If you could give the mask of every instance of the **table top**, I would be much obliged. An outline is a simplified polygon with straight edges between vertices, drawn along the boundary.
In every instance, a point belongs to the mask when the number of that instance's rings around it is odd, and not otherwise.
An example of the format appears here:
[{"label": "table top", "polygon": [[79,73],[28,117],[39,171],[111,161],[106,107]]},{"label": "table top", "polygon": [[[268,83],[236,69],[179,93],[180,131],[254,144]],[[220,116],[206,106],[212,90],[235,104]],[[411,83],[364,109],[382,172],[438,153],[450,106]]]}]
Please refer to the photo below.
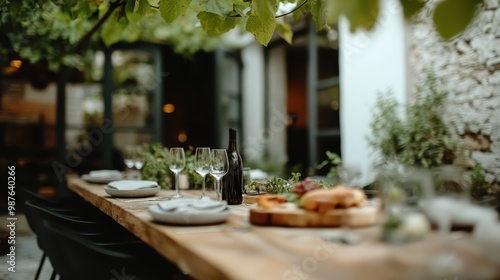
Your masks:
[{"label": "table top", "polygon": [[[250,206],[246,205],[231,206],[232,213],[225,223],[220,225],[190,226],[178,226],[159,223],[154,221],[148,211],[150,206],[168,198],[174,191],[162,190],[155,196],[142,198],[119,198],[110,196],[106,193],[102,184],[90,184],[78,178],[70,178],[67,183],[70,189],[111,217],[184,271],[196,279],[370,279],[430,279],[429,273],[432,269],[433,261],[443,249],[438,235],[434,232],[422,240],[402,245],[392,245],[380,241],[381,231],[380,225],[349,230],[360,236],[362,241],[357,245],[342,244],[324,241],[322,237],[325,233],[337,233],[342,229],[336,228],[298,228],[259,226],[251,225],[248,220]],[[447,243],[449,249],[456,253],[465,264],[459,276],[464,279],[500,279],[500,268],[487,258],[468,233],[454,234],[455,238]],[[201,192],[194,190],[180,191],[185,197],[197,197]],[[464,278],[464,271],[470,275]]]}]

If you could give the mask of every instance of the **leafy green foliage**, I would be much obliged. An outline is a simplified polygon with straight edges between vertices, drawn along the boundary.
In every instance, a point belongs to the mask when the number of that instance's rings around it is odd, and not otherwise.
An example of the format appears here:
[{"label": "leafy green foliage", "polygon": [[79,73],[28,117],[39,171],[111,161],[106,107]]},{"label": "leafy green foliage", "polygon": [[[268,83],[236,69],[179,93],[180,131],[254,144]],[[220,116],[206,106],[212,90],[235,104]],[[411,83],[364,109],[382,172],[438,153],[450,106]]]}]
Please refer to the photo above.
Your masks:
[{"label": "leafy green foliage", "polygon": [[[101,41],[110,46],[118,42],[133,42],[139,40],[171,44],[176,52],[188,56],[200,50],[211,50],[221,42],[214,38],[240,26],[254,35],[257,41],[266,47],[276,30],[287,43],[292,43],[293,33],[288,22],[279,20],[278,7],[282,4],[292,3],[296,5],[293,13],[293,20],[300,19],[306,12],[311,14],[317,29],[336,25],[341,14],[349,20],[351,32],[360,29],[372,30],[379,16],[379,0],[122,0],[10,1],[0,0],[0,24],[1,32],[6,33],[11,44],[2,43],[0,57],[11,57],[14,50],[20,57],[35,63],[41,60],[48,60],[50,69],[56,70],[62,61],[72,67],[82,68],[84,63],[82,57],[87,48],[94,50],[99,48]],[[445,0],[437,4],[433,17],[438,32],[445,39],[451,38],[466,28],[482,0]],[[426,5],[424,0],[399,0],[402,5],[405,17],[409,18],[420,11]]]},{"label": "leafy green foliage", "polygon": [[327,23],[327,18],[326,14],[325,9],[326,2],[321,0],[312,0],[310,6],[310,12],[315,23],[317,29],[319,30],[323,28]]},{"label": "leafy green foliage", "polygon": [[431,74],[425,84],[417,89],[415,102],[406,106],[404,112],[399,112],[399,104],[390,96],[379,95],[376,105],[376,109],[374,119],[370,125],[372,134],[368,139],[369,144],[379,153],[383,162],[397,161],[406,165],[422,166],[426,168],[439,166],[444,163],[444,156],[450,153],[455,154],[457,150],[457,142],[450,136],[442,119],[443,105],[447,93],[438,91],[435,79]]},{"label": "leafy green foliage", "polygon": [[403,10],[404,15],[406,19],[409,19],[422,10],[425,6],[425,2],[422,0],[400,0]]},{"label": "leafy green foliage", "polygon": [[280,37],[284,39],[287,43],[292,44],[293,32],[289,23],[285,22],[281,23],[282,22],[278,22],[277,25],[277,30],[279,33]]},{"label": "leafy green foliage", "polygon": [[347,18],[350,24],[350,31],[353,32],[359,29],[371,30],[375,25],[379,11],[379,0],[338,0],[336,1],[329,1],[327,7],[326,7],[328,19],[327,20],[329,24],[336,25],[340,16],[343,15]]},{"label": "leafy green foliage", "polygon": [[253,0],[252,5],[252,9],[249,13],[246,25],[246,30],[254,35],[257,41],[266,47],[269,41],[270,41],[276,27],[276,20],[274,15],[278,7],[271,2],[273,1],[261,0]]},{"label": "leafy green foliage", "polygon": [[170,175],[170,172],[168,166],[168,162],[169,152],[167,148],[163,147],[158,143],[154,143],[147,146],[142,156],[144,160],[144,164],[141,171],[141,175],[143,180],[150,180],[158,182],[161,188],[168,189],[171,187],[167,180]]},{"label": "leafy green foliage", "polygon": [[438,3],[434,11],[433,18],[436,28],[441,37],[446,40],[450,39],[460,33],[469,25],[478,9],[479,5],[484,1],[481,0],[445,0],[439,3]]},{"label": "leafy green foliage", "polygon": [[189,5],[191,2],[191,0],[161,0],[159,3],[159,9],[162,17],[165,21],[166,23],[170,23],[172,22],[179,17],[185,14],[186,10],[188,9]]},{"label": "leafy green foliage", "polygon": [[[142,157],[144,160],[144,165],[141,171],[142,179],[157,181],[162,188],[169,189],[171,188],[171,178],[173,175],[169,168],[168,160],[169,154],[169,150],[167,147],[163,147],[160,143],[155,143],[144,146]],[[196,187],[200,187],[202,183],[202,179],[200,175],[196,173],[194,166],[195,157],[191,146],[185,153],[186,165],[184,169],[181,173],[187,175],[191,186]],[[208,175],[206,179],[210,179]]]},{"label": "leafy green foliage", "polygon": [[266,182],[253,182],[244,187],[248,190],[261,192],[262,191],[266,192],[270,194],[283,194],[290,193],[290,191],[293,187],[295,183],[299,181],[300,173],[292,173],[290,178],[288,180],[275,176],[270,180],[266,178]]},{"label": "leafy green foliage", "polygon": [[200,12],[197,16],[203,28],[209,35],[216,36],[221,35],[227,32],[235,27],[239,23],[239,18],[227,17],[220,16],[220,15],[208,12]]},{"label": "leafy green foliage", "polygon": [[342,163],[341,157],[337,154],[330,151],[326,151],[326,153],[327,159],[318,164],[317,164],[316,168],[318,169],[322,169],[324,167],[329,165],[330,167],[329,171],[326,176],[327,178],[338,179],[337,171],[337,167],[339,167]]},{"label": "leafy green foliage", "polygon": [[471,170],[470,177],[471,180],[470,185],[470,191],[471,197],[472,197],[477,200],[481,200],[484,196],[488,194],[488,190],[493,186],[491,184],[487,183],[485,179],[483,166],[479,163],[475,165],[475,167]]}]

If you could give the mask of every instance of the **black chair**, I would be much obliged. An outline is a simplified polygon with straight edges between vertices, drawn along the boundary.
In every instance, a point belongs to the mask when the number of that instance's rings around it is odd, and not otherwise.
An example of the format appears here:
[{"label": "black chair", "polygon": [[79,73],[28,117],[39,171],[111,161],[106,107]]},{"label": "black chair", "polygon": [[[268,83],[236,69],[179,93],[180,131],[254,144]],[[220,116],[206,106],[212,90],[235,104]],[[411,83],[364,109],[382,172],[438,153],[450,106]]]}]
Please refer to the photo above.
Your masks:
[{"label": "black chair", "polygon": [[112,279],[126,279],[145,280],[162,278],[163,279],[190,279],[181,273],[179,269],[162,257],[149,247],[142,246],[140,250],[135,246],[125,246],[118,244],[110,244],[106,245],[96,242],[91,239],[76,233],[71,229],[61,224],[57,224],[52,221],[46,220],[42,222],[43,228],[43,233],[38,236],[40,245],[45,249],[55,269],[62,279],[80,280],[99,279],[107,280]]},{"label": "black chair", "polygon": [[[61,215],[66,214],[77,215],[75,208],[82,204],[82,200],[77,198],[69,197],[44,197],[28,189],[24,189],[21,193],[21,200],[25,202],[23,209],[29,226],[33,232],[37,235],[40,233],[41,227],[41,218],[36,213],[32,213],[33,211],[29,206],[34,204],[42,206],[53,211],[58,211]],[[44,265],[46,257],[45,252],[39,243],[39,246],[43,253],[38,266],[34,279],[38,280]],[[55,270],[53,270],[51,279],[55,278],[56,274]],[[30,202],[28,206],[26,206],[26,202]]]},{"label": "black chair", "polygon": [[[81,200],[64,198],[54,198],[44,197],[30,191],[25,191],[24,194],[25,201],[24,206],[24,212],[28,223],[33,232],[38,236],[43,228],[41,224],[43,220],[52,220],[66,225],[80,234],[90,237],[97,241],[106,242],[110,241],[110,232],[112,232],[113,242],[119,242],[138,243],[138,246],[143,245],[140,240],[103,213],[90,206]],[[38,279],[45,263],[46,254],[44,249],[39,242],[39,246],[43,253],[38,266],[34,279]],[[51,279],[54,279],[57,271],[53,270]]]}]

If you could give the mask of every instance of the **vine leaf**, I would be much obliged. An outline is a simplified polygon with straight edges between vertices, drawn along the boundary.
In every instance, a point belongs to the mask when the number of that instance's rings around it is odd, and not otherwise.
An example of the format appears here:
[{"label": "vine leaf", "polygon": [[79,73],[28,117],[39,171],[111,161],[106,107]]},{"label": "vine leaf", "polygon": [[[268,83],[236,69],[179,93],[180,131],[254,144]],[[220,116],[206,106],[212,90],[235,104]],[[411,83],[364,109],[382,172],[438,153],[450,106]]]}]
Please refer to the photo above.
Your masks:
[{"label": "vine leaf", "polygon": [[377,0],[366,1],[362,0],[354,0],[349,2],[349,3],[346,7],[345,14],[348,19],[350,23],[350,31],[353,32],[360,28],[367,30],[371,30],[375,25],[376,21],[378,17],[379,9],[379,1]]},{"label": "vine leaf", "polygon": [[330,24],[337,24],[339,16],[343,15],[347,18],[350,24],[350,31],[353,32],[361,28],[367,30],[371,30],[375,25],[379,12],[379,0],[337,0],[335,1],[329,1],[326,7],[327,15],[327,22]]},{"label": "vine leaf", "polygon": [[198,20],[199,19],[203,29],[211,36],[217,36],[223,34],[232,29],[233,29],[240,20],[240,18],[234,17],[224,17],[213,13],[207,12],[200,12],[197,16]]},{"label": "vine leaf", "polygon": [[166,23],[170,23],[172,22],[177,18],[182,15],[184,15],[191,2],[191,0],[161,0],[159,3],[159,7],[160,13],[162,17]]},{"label": "vine leaf", "polygon": [[424,8],[425,4],[425,2],[421,0],[400,0],[403,10],[404,15],[406,19],[409,19],[419,12]]},{"label": "vine leaf", "polygon": [[439,3],[438,3],[434,11],[433,19],[436,29],[442,38],[448,40],[465,30],[472,20],[482,0],[445,0]]},{"label": "vine leaf", "polygon": [[101,33],[101,37],[103,41],[106,46],[110,46],[115,43],[121,40],[123,32],[125,28],[127,23],[125,23],[126,19],[124,18],[119,20],[117,19],[120,12],[118,9],[113,12],[113,16],[103,24]]},{"label": "vine leaf", "polygon": [[233,13],[233,1],[229,0],[193,0],[191,7],[198,13],[203,11],[206,12],[215,14],[223,17],[229,15],[232,11]]},{"label": "vine leaf", "polygon": [[149,1],[139,0],[135,0],[135,4],[134,11],[135,12],[139,14],[144,15],[150,12],[150,6],[148,2]]},{"label": "vine leaf", "polygon": [[277,30],[279,34],[287,43],[291,45],[292,44],[293,32],[289,23],[283,22],[285,23],[278,23],[276,27]]},{"label": "vine leaf", "polygon": [[277,3],[270,3],[274,1],[258,0],[254,0],[252,3],[252,9],[249,14],[246,25],[246,30],[254,35],[257,41],[266,47],[271,39],[276,27],[276,20],[274,14],[277,8]]},{"label": "vine leaf", "polygon": [[311,14],[316,26],[317,31],[318,30],[322,29],[325,25],[327,21],[325,10],[326,2],[323,0],[313,0],[311,1],[310,10]]}]

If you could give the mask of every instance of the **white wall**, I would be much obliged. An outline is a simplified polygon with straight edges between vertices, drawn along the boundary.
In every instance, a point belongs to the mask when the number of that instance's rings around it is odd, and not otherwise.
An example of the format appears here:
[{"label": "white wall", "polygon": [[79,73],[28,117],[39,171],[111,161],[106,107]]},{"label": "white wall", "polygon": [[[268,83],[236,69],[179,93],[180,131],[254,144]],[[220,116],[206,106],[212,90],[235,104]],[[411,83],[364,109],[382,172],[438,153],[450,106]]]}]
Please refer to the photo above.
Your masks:
[{"label": "white wall", "polygon": [[269,51],[268,60],[268,81],[269,103],[267,108],[269,117],[267,126],[268,142],[267,146],[269,154],[269,158],[275,163],[285,166],[288,158],[287,155],[287,125],[288,121],[287,116],[287,76],[286,53],[286,48],[285,44],[280,46],[271,48]]},{"label": "white wall", "polygon": [[240,149],[247,159],[253,160],[262,158],[265,145],[264,146],[265,139],[263,138],[265,130],[264,121],[264,96],[265,90],[264,75],[265,71],[264,54],[262,46],[258,42],[254,42],[242,49],[243,71],[243,122],[245,139],[242,139],[242,146]]},{"label": "white wall", "polygon": [[405,102],[408,94],[407,73],[407,50],[405,25],[401,8],[397,0],[383,0],[381,4],[380,16],[375,30],[371,32],[361,31],[354,33],[349,33],[349,23],[344,17],[339,21],[340,44],[340,74],[341,96],[340,101],[342,156],[344,163],[348,165],[361,165],[365,173],[364,184],[371,180],[369,172],[374,162],[375,156],[369,147],[366,138],[370,132],[369,125],[373,114],[377,93],[392,90],[398,101]]}]

